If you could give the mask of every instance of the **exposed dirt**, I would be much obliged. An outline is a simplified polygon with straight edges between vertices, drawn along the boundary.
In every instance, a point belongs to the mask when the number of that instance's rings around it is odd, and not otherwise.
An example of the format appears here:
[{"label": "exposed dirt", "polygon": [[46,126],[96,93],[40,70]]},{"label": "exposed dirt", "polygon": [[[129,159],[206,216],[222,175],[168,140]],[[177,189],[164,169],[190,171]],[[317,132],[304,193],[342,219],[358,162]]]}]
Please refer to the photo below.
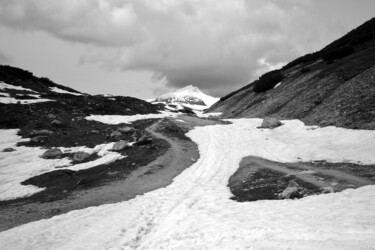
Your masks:
[{"label": "exposed dirt", "polygon": [[324,161],[303,163],[279,163],[256,157],[249,156],[244,158],[241,162],[239,168],[231,177],[228,185],[234,196],[233,199],[240,201],[251,201],[269,199],[281,199],[280,194],[287,188],[290,181],[293,180],[303,189],[303,196],[321,193],[323,188],[330,187],[336,192],[344,190],[348,188],[357,188],[362,186],[375,184],[375,165],[369,165],[366,166],[352,163],[329,163]]},{"label": "exposed dirt", "polygon": [[73,210],[128,200],[138,195],[170,184],[173,178],[196,161],[199,157],[197,145],[184,135],[189,130],[197,126],[217,124],[222,122],[206,119],[201,119],[189,116],[178,117],[182,122],[171,119],[139,121],[136,126],[138,129],[145,127],[145,133],[149,133],[154,138],[152,144],[132,148],[125,150],[128,157],[112,163],[77,172],[65,170],[56,171],[29,179],[30,184],[47,186],[47,190],[27,198],[0,202],[1,213],[0,218],[0,232],[19,225],[65,213]]}]

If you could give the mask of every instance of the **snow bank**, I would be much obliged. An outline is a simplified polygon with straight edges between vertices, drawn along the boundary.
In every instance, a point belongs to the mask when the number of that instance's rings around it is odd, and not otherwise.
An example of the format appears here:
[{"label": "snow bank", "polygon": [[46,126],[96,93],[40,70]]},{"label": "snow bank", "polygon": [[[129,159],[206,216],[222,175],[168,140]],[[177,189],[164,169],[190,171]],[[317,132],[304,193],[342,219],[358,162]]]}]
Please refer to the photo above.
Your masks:
[{"label": "snow bank", "polygon": [[55,100],[47,99],[18,99],[10,97],[0,97],[0,103],[9,104],[17,104],[15,103],[26,104],[38,103],[43,102],[53,101]]},{"label": "snow bank", "polygon": [[147,119],[154,119],[168,117],[176,117],[179,115],[176,113],[160,111],[162,112],[159,114],[154,114],[134,115],[130,116],[120,115],[91,115],[85,118],[88,120],[92,120],[108,124],[116,124],[127,123],[131,123],[138,120]]},{"label": "snow bank", "polygon": [[203,118],[207,118],[211,116],[212,117],[220,117],[222,114],[222,112],[217,112],[207,113],[205,114],[200,112],[196,112],[197,116]]},{"label": "snow bank", "polygon": [[167,187],[150,192],[126,202],[89,208],[31,223],[0,233],[0,240],[3,249],[179,249],[371,249],[375,244],[375,186],[367,186],[354,190],[350,189],[339,193],[307,197],[300,200],[265,201],[238,203],[229,199],[231,195],[227,187],[228,178],[235,172],[243,156],[253,155],[281,161],[295,161],[300,157],[305,160],[360,161],[364,163],[374,163],[375,131],[356,131],[329,127],[323,128],[307,127],[298,121],[284,121],[285,125],[273,130],[262,130],[255,128],[261,124],[261,119],[243,120],[232,120],[233,124],[199,127],[189,132],[188,136],[198,143],[201,157],[197,162],[174,179],[173,183]]},{"label": "snow bank", "polygon": [[33,92],[37,93],[36,91],[26,88],[24,88],[20,86],[11,85],[4,82],[0,82],[0,89],[11,89],[25,91]]},{"label": "snow bank", "polygon": [[[114,143],[104,144],[99,145],[92,149],[85,147],[64,148],[60,147],[63,152],[73,152],[84,151],[91,154],[96,153],[102,157],[90,162],[72,165],[71,161],[66,158],[60,159],[43,159],[39,157],[47,150],[39,147],[16,147],[17,142],[26,141],[29,139],[23,139],[16,134],[19,130],[15,129],[11,130],[0,130],[0,196],[0,200],[8,200],[18,198],[27,197],[44,190],[44,188],[40,188],[32,185],[21,185],[20,183],[34,176],[53,171],[59,168],[69,169],[75,171],[91,168],[99,165],[106,164],[117,160],[124,157],[122,155],[115,152],[107,151],[112,148]],[[4,149],[9,147],[16,149],[16,151],[10,152],[1,152]]]},{"label": "snow bank", "polygon": [[57,93],[68,94],[75,95],[79,96],[83,94],[77,93],[76,93],[64,90],[56,87],[52,87],[51,89],[50,87],[50,90]]}]

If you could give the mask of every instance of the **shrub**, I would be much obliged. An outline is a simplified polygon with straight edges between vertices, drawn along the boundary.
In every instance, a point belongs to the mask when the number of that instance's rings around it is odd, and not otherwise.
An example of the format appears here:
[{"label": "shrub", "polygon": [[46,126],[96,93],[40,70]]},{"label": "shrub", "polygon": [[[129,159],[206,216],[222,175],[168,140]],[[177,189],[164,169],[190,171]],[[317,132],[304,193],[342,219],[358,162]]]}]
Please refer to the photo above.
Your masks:
[{"label": "shrub", "polygon": [[324,61],[329,61],[337,59],[342,58],[351,54],[355,52],[354,48],[350,46],[345,46],[337,48],[336,48],[326,51],[321,55]]},{"label": "shrub", "polygon": [[273,88],[280,82],[284,79],[283,75],[282,75],[280,70],[273,70],[275,71],[271,71],[261,76],[258,80],[253,83],[253,91],[257,93],[264,92]]}]

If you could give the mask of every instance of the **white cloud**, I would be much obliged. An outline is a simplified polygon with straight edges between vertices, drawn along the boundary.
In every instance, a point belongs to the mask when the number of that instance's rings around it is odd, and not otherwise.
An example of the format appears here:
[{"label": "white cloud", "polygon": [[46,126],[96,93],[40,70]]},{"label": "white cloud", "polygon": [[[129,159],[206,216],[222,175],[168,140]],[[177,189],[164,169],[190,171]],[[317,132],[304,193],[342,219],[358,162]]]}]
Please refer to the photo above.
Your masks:
[{"label": "white cloud", "polygon": [[[233,89],[255,78],[259,72],[264,70],[266,65],[279,65],[292,59],[305,52],[320,48],[323,42],[329,42],[336,34],[330,31],[330,26],[323,17],[319,20],[307,14],[312,4],[311,0],[289,0],[285,1],[269,0],[260,1],[252,0],[138,0],[77,0],[73,1],[39,0],[24,1],[10,0],[0,2],[0,20],[2,24],[19,30],[36,31],[43,31],[53,36],[69,41],[89,45],[87,54],[83,56],[81,62],[97,63],[105,67],[125,70],[142,70],[154,72],[160,77],[168,80],[168,86],[179,87],[189,84],[194,84],[204,89],[211,89],[219,95],[218,89]],[[259,63],[259,59],[268,64]],[[312,43],[313,38],[318,42]]]}]

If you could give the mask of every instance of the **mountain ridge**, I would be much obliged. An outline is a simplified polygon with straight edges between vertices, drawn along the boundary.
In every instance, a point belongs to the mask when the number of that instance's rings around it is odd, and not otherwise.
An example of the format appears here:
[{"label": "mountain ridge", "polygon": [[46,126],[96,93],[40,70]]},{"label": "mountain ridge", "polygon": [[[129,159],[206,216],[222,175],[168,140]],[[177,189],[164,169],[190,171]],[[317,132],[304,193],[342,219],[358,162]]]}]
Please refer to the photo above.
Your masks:
[{"label": "mountain ridge", "polygon": [[205,112],[222,112],[223,118],[246,118],[271,116],[281,119],[299,119],[308,124],[324,126],[332,125],[357,129],[375,129],[375,123],[373,118],[375,114],[375,57],[375,42],[374,38],[375,28],[375,17],[317,52],[305,55],[292,61],[279,70],[270,71],[251,83],[223,97]]}]

